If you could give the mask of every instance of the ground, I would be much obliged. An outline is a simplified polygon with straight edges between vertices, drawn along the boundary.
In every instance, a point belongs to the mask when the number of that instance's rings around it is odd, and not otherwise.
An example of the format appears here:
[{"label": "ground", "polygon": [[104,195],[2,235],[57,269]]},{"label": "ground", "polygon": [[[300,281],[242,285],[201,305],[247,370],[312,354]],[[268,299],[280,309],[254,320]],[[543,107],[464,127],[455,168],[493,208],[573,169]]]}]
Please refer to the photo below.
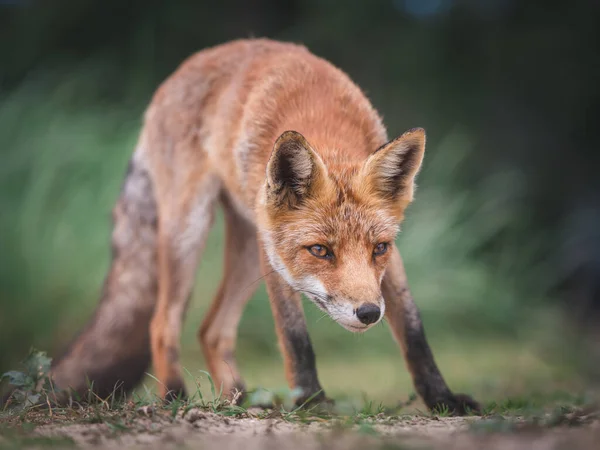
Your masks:
[{"label": "ground", "polygon": [[312,449],[328,448],[339,449],[369,448],[382,449],[468,449],[472,448],[501,449],[557,449],[598,448],[600,441],[600,409],[590,403],[577,406],[557,403],[539,407],[513,400],[501,405],[491,404],[487,406],[483,416],[449,417],[447,410],[432,414],[408,406],[395,411],[367,404],[361,409],[343,413],[315,408],[287,409],[284,405],[267,409],[252,407],[246,409],[218,401],[183,402],[165,406],[162,402],[142,403],[130,400],[118,405],[103,401],[91,406],[74,404],[67,408],[34,407],[11,412],[4,412],[0,419],[3,423],[0,429],[0,448],[154,448],[158,449],[181,448],[225,449],[242,447],[246,450],[291,448]]},{"label": "ground", "polygon": [[[150,374],[137,391],[124,400],[88,398],[85,404],[74,402],[68,407],[57,408],[46,404],[45,374],[51,360],[42,352],[33,351],[19,370],[10,373],[11,382],[21,384],[21,396],[0,409],[0,449],[37,448],[184,448],[223,449],[242,447],[246,450],[275,448],[404,449],[409,448],[449,449],[494,448],[531,449],[600,448],[600,389],[591,383],[584,383],[562,364],[552,365],[537,358],[523,345],[506,349],[487,343],[471,347],[467,357],[450,341],[446,351],[441,351],[439,361],[452,388],[474,395],[484,405],[483,416],[449,417],[449,411],[429,412],[412,392],[412,383],[406,370],[398,370],[399,358],[395,355],[364,358],[359,355],[346,355],[342,358],[323,358],[320,362],[320,372],[328,393],[336,402],[326,410],[306,407],[298,409],[293,406],[292,394],[287,388],[253,390],[242,407],[225,402],[200,362],[187,358],[186,379],[192,398],[166,405],[155,394],[156,381]],[[279,360],[247,360],[245,370],[251,385],[281,386],[284,381]],[[35,406],[25,404],[28,398],[38,402]],[[255,406],[260,404],[276,405],[266,409]]]}]

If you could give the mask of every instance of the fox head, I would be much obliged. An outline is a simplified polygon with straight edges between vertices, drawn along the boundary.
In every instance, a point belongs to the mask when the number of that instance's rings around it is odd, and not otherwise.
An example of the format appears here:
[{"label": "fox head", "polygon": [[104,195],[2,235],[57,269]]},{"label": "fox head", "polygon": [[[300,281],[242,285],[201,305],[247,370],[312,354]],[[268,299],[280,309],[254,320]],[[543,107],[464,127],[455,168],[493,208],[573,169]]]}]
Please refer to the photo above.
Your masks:
[{"label": "fox head", "polygon": [[414,181],[422,162],[425,145],[425,131],[418,128],[409,131],[379,148],[358,164],[338,163],[328,168],[319,155],[302,135],[293,131],[284,132],[276,141],[266,169],[266,179],[259,197],[258,209],[261,234],[266,254],[272,266],[295,290],[304,294],[342,326],[353,332],[362,332],[379,322],[384,315],[385,307],[381,289],[381,284],[395,239],[406,208],[413,198]]}]

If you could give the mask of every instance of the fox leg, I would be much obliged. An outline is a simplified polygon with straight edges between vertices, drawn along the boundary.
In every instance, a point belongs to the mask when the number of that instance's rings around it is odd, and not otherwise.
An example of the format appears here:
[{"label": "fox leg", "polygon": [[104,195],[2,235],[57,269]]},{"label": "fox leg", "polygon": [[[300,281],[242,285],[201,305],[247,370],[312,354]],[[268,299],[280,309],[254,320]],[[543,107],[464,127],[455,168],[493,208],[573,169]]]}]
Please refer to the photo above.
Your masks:
[{"label": "fox leg", "polygon": [[271,266],[265,253],[261,250],[261,266],[265,280],[276,328],[279,344],[284,360],[285,373],[290,389],[300,391],[296,401],[296,405],[301,405],[312,397],[312,401],[317,402],[325,400],[325,395],[317,376],[315,356],[309,336],[302,306],[300,294],[296,291],[281,277],[276,268]]},{"label": "fox leg", "polygon": [[158,301],[150,326],[152,358],[155,374],[160,383],[159,388],[162,396],[169,400],[186,394],[180,366],[180,338],[183,320],[194,281],[199,256],[202,251],[214,218],[214,211],[219,190],[218,180],[205,175],[195,176],[191,173],[182,175],[176,187],[172,188],[162,200],[159,195],[158,282]]},{"label": "fox leg", "polygon": [[386,305],[386,311],[385,315],[394,336],[402,350],[416,390],[429,409],[446,407],[456,415],[463,415],[467,413],[469,408],[472,412],[480,412],[480,405],[467,395],[452,393],[443,378],[435,362],[430,348],[427,342],[417,306],[414,302],[410,293],[402,260],[397,247],[393,245],[391,258],[382,283],[382,290]]},{"label": "fox leg", "polygon": [[245,390],[234,356],[237,329],[244,307],[260,283],[260,267],[256,228],[236,212],[225,197],[223,203],[226,227],[224,273],[217,293],[199,331],[198,336],[209,370],[217,387],[222,389],[225,394],[232,395],[235,388],[241,392]]}]

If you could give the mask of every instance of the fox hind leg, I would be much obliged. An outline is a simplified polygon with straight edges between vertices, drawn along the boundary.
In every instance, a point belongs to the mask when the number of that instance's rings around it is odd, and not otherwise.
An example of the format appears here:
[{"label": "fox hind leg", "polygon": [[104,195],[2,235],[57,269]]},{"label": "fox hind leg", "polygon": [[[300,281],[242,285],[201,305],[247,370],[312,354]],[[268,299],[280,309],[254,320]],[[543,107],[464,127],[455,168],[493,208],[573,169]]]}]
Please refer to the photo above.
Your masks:
[{"label": "fox hind leg", "polygon": [[158,276],[158,301],[150,326],[152,360],[161,395],[168,400],[186,395],[180,363],[180,337],[184,317],[194,281],[198,260],[213,222],[216,203],[220,189],[218,179],[207,174],[190,174],[183,174],[172,189],[158,196],[159,200]]},{"label": "fox hind leg", "polygon": [[[224,272],[218,291],[198,332],[198,336],[209,370],[218,389],[222,389],[225,394],[231,396],[235,389],[243,393],[245,389],[234,356],[238,325],[242,315],[244,307],[260,283],[260,263],[255,226],[243,218],[224,197],[223,202],[226,228]],[[243,400],[238,397],[238,404]]]}]

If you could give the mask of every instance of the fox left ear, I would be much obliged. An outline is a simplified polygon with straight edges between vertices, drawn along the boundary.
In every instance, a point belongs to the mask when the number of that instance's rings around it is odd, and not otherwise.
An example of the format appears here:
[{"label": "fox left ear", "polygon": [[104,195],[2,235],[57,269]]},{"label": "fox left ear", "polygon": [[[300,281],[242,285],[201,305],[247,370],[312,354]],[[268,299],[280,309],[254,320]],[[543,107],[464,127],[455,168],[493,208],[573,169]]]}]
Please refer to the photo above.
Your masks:
[{"label": "fox left ear", "polygon": [[424,128],[415,128],[406,132],[399,137],[382,146],[368,158],[363,167],[363,174],[362,181],[366,188],[387,199],[394,201],[399,207],[404,208],[413,200],[416,176],[421,166],[424,154],[426,137]]},{"label": "fox left ear", "polygon": [[278,205],[286,205],[291,208],[297,207],[315,191],[321,187],[327,171],[321,159],[301,133],[293,131],[285,131],[276,141],[270,158],[267,165],[266,179],[269,197]]}]

